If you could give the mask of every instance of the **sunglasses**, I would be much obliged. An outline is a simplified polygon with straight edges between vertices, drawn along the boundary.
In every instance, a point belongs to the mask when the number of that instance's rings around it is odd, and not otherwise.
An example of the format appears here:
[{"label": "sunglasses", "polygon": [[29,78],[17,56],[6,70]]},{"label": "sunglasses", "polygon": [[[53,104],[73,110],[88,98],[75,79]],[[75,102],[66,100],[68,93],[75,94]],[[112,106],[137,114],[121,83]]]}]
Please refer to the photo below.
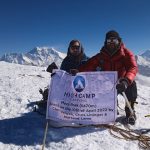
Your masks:
[{"label": "sunglasses", "polygon": [[119,43],[118,39],[113,38],[111,39],[107,39],[106,42],[109,43],[113,43],[118,44]]},{"label": "sunglasses", "polygon": [[77,45],[73,45],[72,44],[71,49],[79,49],[81,47]]}]

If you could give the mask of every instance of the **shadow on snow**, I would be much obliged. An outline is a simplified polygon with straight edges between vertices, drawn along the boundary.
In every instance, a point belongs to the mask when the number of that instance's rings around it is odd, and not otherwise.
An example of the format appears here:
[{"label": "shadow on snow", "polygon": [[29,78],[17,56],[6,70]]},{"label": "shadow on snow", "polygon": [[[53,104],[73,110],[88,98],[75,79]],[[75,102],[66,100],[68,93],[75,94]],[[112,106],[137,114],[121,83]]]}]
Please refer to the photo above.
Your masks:
[{"label": "shadow on snow", "polygon": [[[30,113],[26,113],[19,117],[6,119],[0,120],[0,142],[4,143],[5,144],[12,144],[21,146],[30,145],[35,145],[37,144],[42,145],[43,138],[45,129],[46,121],[45,116],[38,115],[36,112],[28,112]],[[73,137],[77,135],[82,135],[99,131],[106,130],[102,128],[87,127],[75,128],[67,127],[59,128],[55,128],[49,127],[47,135],[46,144],[48,144],[51,142],[60,142],[67,138]]]}]

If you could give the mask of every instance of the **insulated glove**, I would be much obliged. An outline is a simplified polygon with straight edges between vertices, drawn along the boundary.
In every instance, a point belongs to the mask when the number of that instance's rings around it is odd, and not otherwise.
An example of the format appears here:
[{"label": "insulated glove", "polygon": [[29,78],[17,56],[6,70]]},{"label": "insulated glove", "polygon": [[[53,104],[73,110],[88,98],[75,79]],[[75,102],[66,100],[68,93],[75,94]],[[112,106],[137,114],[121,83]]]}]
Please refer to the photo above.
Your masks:
[{"label": "insulated glove", "polygon": [[51,63],[48,67],[46,71],[50,73],[54,72],[53,71],[53,69],[58,69],[57,65],[56,65],[54,61],[53,63]]},{"label": "insulated glove", "polygon": [[57,73],[53,72],[55,73],[51,73],[51,77],[52,77]]},{"label": "insulated glove", "polygon": [[125,92],[125,90],[126,90],[128,86],[128,82],[127,79],[121,79],[117,85],[116,86],[117,92],[120,93]]}]

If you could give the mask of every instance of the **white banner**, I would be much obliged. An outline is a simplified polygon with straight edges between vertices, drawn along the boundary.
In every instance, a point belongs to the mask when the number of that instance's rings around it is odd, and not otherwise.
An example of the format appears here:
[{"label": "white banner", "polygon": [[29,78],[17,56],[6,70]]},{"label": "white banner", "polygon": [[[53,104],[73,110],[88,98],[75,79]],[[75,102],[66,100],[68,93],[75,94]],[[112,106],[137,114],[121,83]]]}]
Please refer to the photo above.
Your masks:
[{"label": "white banner", "polygon": [[97,72],[85,72],[79,73],[78,72],[76,76],[73,76],[61,70],[56,70],[56,74],[52,77],[50,87],[48,100],[47,107],[47,117],[45,118],[61,122],[67,122],[83,124],[107,124],[115,121],[117,112],[116,110],[117,102],[117,94],[115,86],[117,79],[117,72],[103,72],[105,71]]}]

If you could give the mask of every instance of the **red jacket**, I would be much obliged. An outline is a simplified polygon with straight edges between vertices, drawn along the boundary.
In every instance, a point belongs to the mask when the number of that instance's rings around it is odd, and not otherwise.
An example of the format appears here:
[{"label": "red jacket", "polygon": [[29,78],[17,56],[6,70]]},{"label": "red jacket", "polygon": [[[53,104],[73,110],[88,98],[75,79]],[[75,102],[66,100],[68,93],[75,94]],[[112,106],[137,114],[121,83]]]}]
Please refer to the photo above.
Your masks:
[{"label": "red jacket", "polygon": [[122,44],[119,50],[116,52],[111,56],[108,52],[103,46],[102,51],[101,49],[100,53],[99,53],[88,60],[86,64],[81,66],[79,69],[80,72],[93,71],[117,71],[118,73],[118,78],[127,78],[131,84],[134,79],[136,75],[138,69],[137,66],[135,58],[132,52],[125,48],[123,44]]}]

